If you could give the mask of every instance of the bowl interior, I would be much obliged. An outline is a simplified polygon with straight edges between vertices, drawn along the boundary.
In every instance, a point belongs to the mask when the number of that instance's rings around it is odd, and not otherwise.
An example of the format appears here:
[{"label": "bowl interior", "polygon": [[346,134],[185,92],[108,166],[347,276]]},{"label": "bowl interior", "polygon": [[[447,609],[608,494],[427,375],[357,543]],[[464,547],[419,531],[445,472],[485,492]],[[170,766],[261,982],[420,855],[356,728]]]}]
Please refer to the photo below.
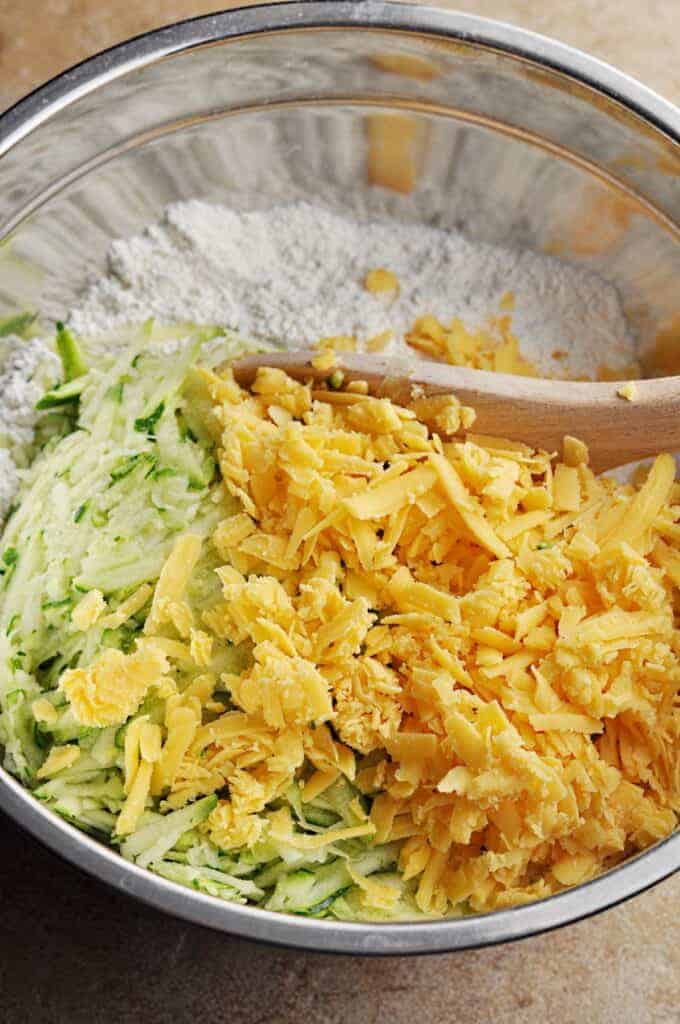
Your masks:
[{"label": "bowl interior", "polygon": [[[168,203],[195,197],[245,208],[264,208],[283,201],[316,200],[361,218],[389,217],[459,229],[475,239],[559,255],[598,272],[617,287],[647,373],[680,371],[680,212],[679,112],[658,102],[668,116],[660,127],[643,88],[613,75],[628,90],[626,103],[610,88],[595,88],[598,63],[516,31],[476,19],[372,3],[294,4],[203,19],[151,35],[78,67],[0,118],[0,312],[31,308],[54,318],[64,316],[89,278],[104,271],[110,243],[158,221]],[[312,924],[221,905],[141,872],[41,810],[29,811],[30,797],[11,779],[0,785],[0,803],[41,838],[94,873],[148,901],[192,919],[255,937],[329,950],[373,952],[433,951],[514,938],[596,911],[656,881],[677,866],[677,837],[606,877],[538,905],[440,925],[387,927],[337,926],[332,936]],[[629,98],[640,93],[640,110]]]},{"label": "bowl interior", "polygon": [[[166,203],[196,197],[249,209],[297,199],[318,200],[362,218],[390,216],[460,229],[476,239],[556,254],[597,271],[616,285],[648,373],[673,372],[680,359],[677,282],[680,265],[680,151],[675,140],[623,103],[554,68],[487,43],[423,32],[349,26],[293,28],[200,42],[213,19],[200,19],[186,35],[186,46],[171,57],[148,59],[142,40],[127,62],[126,74],[112,76],[108,63],[73,71],[66,100],[56,95],[58,109],[12,145],[0,162],[0,302],[7,310],[28,306],[55,317],[64,315],[88,277],[102,271],[110,241],[159,220]],[[239,29],[238,18],[224,26]],[[12,114],[5,143],[12,137]]]}]

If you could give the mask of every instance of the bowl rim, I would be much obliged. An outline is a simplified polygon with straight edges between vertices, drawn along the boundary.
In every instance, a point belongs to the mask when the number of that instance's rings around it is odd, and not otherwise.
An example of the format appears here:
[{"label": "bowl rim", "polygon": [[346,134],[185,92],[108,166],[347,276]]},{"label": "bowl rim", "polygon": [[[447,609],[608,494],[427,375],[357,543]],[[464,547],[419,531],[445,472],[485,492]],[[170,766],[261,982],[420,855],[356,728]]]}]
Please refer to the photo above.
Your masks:
[{"label": "bowl rim", "polygon": [[[0,808],[24,829],[63,858],[121,892],[177,917],[243,938],[315,952],[366,955],[397,955],[447,952],[502,943],[544,932],[598,913],[656,884],[680,869],[680,831],[597,878],[543,900],[481,915],[424,922],[370,924],[308,919],[230,903],[187,889],[124,860],[117,852],[80,831],[39,803],[30,791],[0,767]],[[631,77],[578,50],[535,33],[497,21],[438,8],[380,0],[297,1],[240,8],[179,22],[135,37],[78,64],[21,99],[0,116],[0,158],[41,124],[76,100],[137,69],[188,50],[246,35],[316,28],[391,29],[461,40],[509,53],[556,70],[623,104],[678,144],[680,140],[680,109]]]},{"label": "bowl rim", "polygon": [[386,29],[421,33],[483,45],[559,71],[628,108],[674,141],[680,143],[680,108],[640,81],[608,63],[577,48],[507,22],[405,0],[284,0],[236,8],[179,21],[135,36],[86,58],[41,84],[0,113],[0,157],[41,124],[78,99],[135,70],[189,50],[237,37],[299,29],[334,28]]}]

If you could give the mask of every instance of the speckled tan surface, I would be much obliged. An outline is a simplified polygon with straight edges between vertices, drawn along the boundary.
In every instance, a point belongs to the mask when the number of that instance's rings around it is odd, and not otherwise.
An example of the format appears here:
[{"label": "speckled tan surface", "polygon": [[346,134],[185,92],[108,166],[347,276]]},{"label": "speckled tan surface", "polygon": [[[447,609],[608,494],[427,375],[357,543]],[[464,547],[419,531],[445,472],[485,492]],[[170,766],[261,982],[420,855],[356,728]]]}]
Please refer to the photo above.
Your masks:
[{"label": "speckled tan surface", "polygon": [[[0,1020],[4,1023],[68,1024],[131,1021],[147,1024],[200,1020],[220,1024],[354,1024],[414,1024],[611,1024],[672,1024],[680,1021],[680,877],[604,915],[545,936],[492,950],[416,960],[368,960],[312,956],[257,947],[171,920],[115,895],[62,863],[2,819],[0,823]],[[216,11],[227,5],[193,0],[0,0],[0,107],[64,67],[126,37],[176,19]],[[680,102],[680,0],[458,0],[458,9],[505,19],[570,42],[634,74],[675,102]]]},{"label": "speckled tan surface", "polygon": [[[237,4],[199,0],[0,0],[0,105],[5,105],[37,84],[92,53],[131,36],[177,20],[215,12]],[[627,71],[676,102],[680,102],[680,0],[457,0],[440,2],[440,6],[512,22],[577,46]],[[257,0],[241,0],[240,6],[250,6]]]}]

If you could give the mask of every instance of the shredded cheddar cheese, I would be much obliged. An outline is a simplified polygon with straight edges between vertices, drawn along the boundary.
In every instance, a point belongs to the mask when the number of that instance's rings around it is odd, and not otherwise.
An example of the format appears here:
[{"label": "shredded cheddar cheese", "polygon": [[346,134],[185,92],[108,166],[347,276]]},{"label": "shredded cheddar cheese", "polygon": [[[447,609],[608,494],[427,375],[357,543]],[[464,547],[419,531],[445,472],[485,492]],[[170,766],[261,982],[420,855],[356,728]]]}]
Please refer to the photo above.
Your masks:
[{"label": "shredded cheddar cheese", "polygon": [[634,381],[629,381],[617,389],[617,395],[626,400],[631,402],[635,401],[637,394],[637,387]]},{"label": "shredded cheddar cheese", "polygon": [[164,566],[154,593],[151,609],[145,625],[145,633],[152,633],[164,622],[172,618],[183,596],[186,585],[190,578],[201,551],[202,539],[195,535],[187,534],[178,538],[169,557]]},{"label": "shredded cheddar cheese", "polygon": [[52,748],[42,765],[38,770],[36,774],[38,779],[48,779],[53,777],[62,771],[71,767],[77,762],[81,755],[80,748],[72,743],[58,747]]},{"label": "shredded cheddar cheese", "polygon": [[143,812],[149,793],[153,767],[152,763],[142,760],[137,769],[126,800],[116,822],[116,833],[120,836],[126,835],[134,830]]},{"label": "shredded cheddar cheese", "polygon": [[467,329],[459,318],[453,319],[448,327],[429,314],[416,320],[406,338],[408,344],[426,354],[454,365],[524,376],[537,376],[538,372],[535,366],[521,356],[517,338],[510,329],[512,301],[511,297],[505,297],[501,307],[509,312],[492,318],[489,329],[472,332]]},{"label": "shredded cheddar cheese", "polygon": [[365,343],[365,350],[370,353],[375,353],[383,351],[389,343],[393,336],[393,332],[390,330],[386,330],[369,338]]},{"label": "shredded cheddar cheese", "polygon": [[77,604],[72,613],[72,621],[77,630],[85,630],[96,623],[106,609],[107,605],[101,592],[95,589],[88,592],[86,596]]},{"label": "shredded cheddar cheese", "polygon": [[563,441],[563,462],[566,466],[573,467],[577,467],[582,464],[588,465],[589,459],[589,454],[587,446],[579,439],[566,435]]},{"label": "shredded cheddar cheese", "polygon": [[151,597],[153,593],[152,587],[148,584],[144,584],[121,603],[115,611],[101,619],[101,625],[110,629],[115,629],[126,623],[129,619],[143,608]]},{"label": "shredded cheddar cheese", "polygon": [[39,698],[32,703],[31,710],[35,721],[39,723],[54,724],[58,719],[58,712],[52,703],[45,698]]},{"label": "shredded cheddar cheese", "polygon": [[399,289],[399,284],[397,276],[391,271],[384,268],[375,268],[368,271],[364,280],[364,286],[366,290],[374,294],[391,293],[397,293]]},{"label": "shredded cheddar cheese", "polygon": [[68,698],[79,721],[86,726],[104,726],[120,724],[136,711],[150,687],[159,685],[169,667],[166,657],[158,646],[150,646],[127,655],[113,649],[105,649],[89,667],[68,670],[61,675],[60,686]]},{"label": "shredded cheddar cheese", "polygon": [[337,365],[337,354],[332,347],[324,347],[312,360],[312,366],[316,369],[322,371],[331,370]]},{"label": "shredded cheddar cheese", "polygon": [[148,716],[138,716],[128,726],[125,731],[124,750],[124,792],[129,793],[139,765],[140,753],[140,739],[142,728],[148,721]]},{"label": "shredded cheddar cheese", "polygon": [[[352,392],[314,391],[274,370],[262,370],[250,394],[229,384],[212,411],[223,431],[218,456],[225,484],[244,510],[222,521],[213,538],[221,559],[222,602],[203,614],[202,628],[215,644],[251,643],[251,667],[221,678],[236,708],[185,732],[169,772],[156,775],[172,806],[227,784],[230,793],[207,822],[209,836],[226,850],[254,844],[266,832],[284,843],[291,834],[290,812],[267,807],[310,764],[302,799],[312,800],[344,773],[373,798],[369,823],[374,842],[401,841],[401,877],[416,880],[418,906],[439,915],[466,899],[474,909],[492,909],[544,895],[582,880],[674,828],[679,801],[680,780],[673,755],[679,731],[673,700],[680,681],[673,607],[680,565],[666,538],[680,511],[670,504],[675,470],[662,455],[639,491],[592,474],[585,445],[567,437],[564,462],[502,439],[459,435],[473,415],[460,409],[451,430],[428,428],[418,416],[432,410],[404,407]],[[468,345],[467,337],[428,320],[413,334],[444,351],[452,336]],[[331,831],[304,841],[317,845],[342,838]],[[293,417],[281,422],[274,410],[287,406]],[[365,899],[376,883],[356,881]],[[372,899],[394,900],[388,886]],[[526,370],[512,355],[505,368]],[[352,834],[369,834],[359,822]]]},{"label": "shredded cheddar cheese", "polygon": [[[508,440],[471,433],[475,414],[450,396],[433,400],[417,395],[404,407],[369,395],[366,388],[304,384],[273,368],[260,369],[250,391],[238,387],[230,375],[203,374],[211,433],[230,506],[204,546],[217,559],[215,600],[193,605],[191,583],[204,542],[190,534],[177,539],[153,592],[139,592],[100,622],[122,621],[152,600],[144,635],[130,654],[105,649],[89,667],[67,670],[59,683],[83,725],[118,725],[137,712],[152,688],[165,699],[161,714],[140,713],[126,725],[124,752],[125,801],[115,828],[119,836],[131,833],[154,797],[173,810],[214,792],[221,800],[199,828],[223,851],[250,850],[267,839],[293,851],[319,851],[346,840],[399,844],[399,878],[413,886],[418,908],[436,917],[466,906],[479,911],[511,906],[580,883],[674,830],[680,809],[678,589],[680,585],[680,494],[672,456],[660,455],[638,487],[593,475],[584,443],[567,435],[562,459]],[[495,349],[485,338],[425,317],[415,325],[410,341],[431,354],[507,372],[530,373],[505,325]],[[345,777],[368,799],[354,801],[344,824],[301,833],[284,798],[297,781],[303,809]],[[377,911],[396,907],[400,891],[393,881],[366,877],[349,865],[360,906]],[[246,651],[242,669],[225,671],[220,657],[231,647]],[[43,778],[71,762],[60,764],[44,763]]]}]

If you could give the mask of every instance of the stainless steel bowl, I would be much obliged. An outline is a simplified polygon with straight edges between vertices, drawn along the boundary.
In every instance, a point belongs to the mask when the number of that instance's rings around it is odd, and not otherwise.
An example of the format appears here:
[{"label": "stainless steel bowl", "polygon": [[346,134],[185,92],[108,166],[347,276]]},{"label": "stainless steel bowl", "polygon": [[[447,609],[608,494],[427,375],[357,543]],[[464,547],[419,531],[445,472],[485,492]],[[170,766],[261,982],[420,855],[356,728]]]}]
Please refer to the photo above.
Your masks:
[{"label": "stainless steel bowl", "polygon": [[[33,307],[48,315],[64,313],[89,275],[102,269],[111,239],[143,229],[170,202],[195,196],[251,208],[302,197],[315,198],[363,217],[386,214],[464,230],[478,239],[558,253],[598,271],[617,285],[649,372],[671,371],[680,360],[680,111],[630,78],[577,51],[508,25],[435,9],[366,0],[359,2],[308,2],[253,8],[196,19],[132,40],[63,74],[7,112],[0,120],[0,308]],[[12,778],[0,771],[0,806],[46,845],[92,874],[147,903],[190,920],[245,937],[327,952],[384,954],[436,952],[500,942],[550,929],[604,909],[654,884],[680,867],[679,833],[595,880],[546,900],[506,911],[434,923],[369,925],[312,921],[219,902],[141,870],[48,812]]]}]

